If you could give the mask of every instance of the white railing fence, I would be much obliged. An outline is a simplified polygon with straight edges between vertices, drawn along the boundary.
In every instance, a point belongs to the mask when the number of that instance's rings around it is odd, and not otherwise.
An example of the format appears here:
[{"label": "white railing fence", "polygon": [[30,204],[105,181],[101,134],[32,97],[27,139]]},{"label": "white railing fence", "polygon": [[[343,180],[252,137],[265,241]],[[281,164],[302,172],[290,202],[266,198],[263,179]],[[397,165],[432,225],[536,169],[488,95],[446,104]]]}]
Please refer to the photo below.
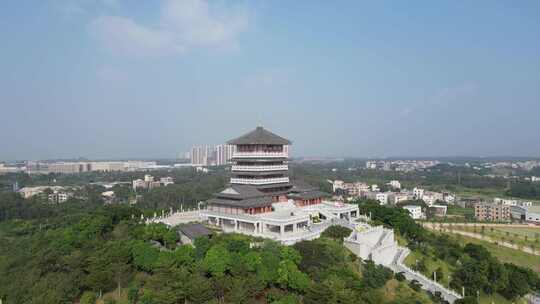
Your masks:
[{"label": "white railing fence", "polygon": [[251,179],[249,178],[231,178],[230,182],[233,184],[241,184],[260,185],[269,184],[284,183],[288,183],[289,181],[289,177],[277,177],[275,178]]},{"label": "white railing fence", "polygon": [[233,158],[249,158],[268,157],[280,157],[278,158],[288,157],[288,153],[286,152],[268,152],[257,151],[253,152],[234,152],[233,154]]},{"label": "white railing fence", "polygon": [[232,171],[250,171],[248,172],[255,171],[257,172],[262,171],[283,171],[288,170],[288,165],[271,165],[253,166],[237,165],[233,165],[232,167]]}]

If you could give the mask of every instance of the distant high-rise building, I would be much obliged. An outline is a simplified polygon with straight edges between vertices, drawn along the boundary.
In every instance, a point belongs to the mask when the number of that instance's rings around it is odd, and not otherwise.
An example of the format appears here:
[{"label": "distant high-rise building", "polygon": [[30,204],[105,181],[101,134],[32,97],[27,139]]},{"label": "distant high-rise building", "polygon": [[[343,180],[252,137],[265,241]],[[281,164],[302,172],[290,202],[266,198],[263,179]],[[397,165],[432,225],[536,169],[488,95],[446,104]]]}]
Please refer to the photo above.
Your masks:
[{"label": "distant high-rise building", "polygon": [[224,165],[229,164],[235,149],[234,145],[223,144],[214,146],[206,145],[196,146],[192,147],[190,157],[192,165],[201,166],[220,166]]},{"label": "distant high-rise building", "polygon": [[191,152],[187,151],[189,152],[185,152],[179,153],[178,158],[179,159],[191,159]]},{"label": "distant high-rise building", "polygon": [[69,174],[79,173],[84,172],[91,171],[91,166],[89,163],[81,162],[59,162],[55,163],[49,163],[48,166],[48,172],[52,173]]},{"label": "distant high-rise building", "polygon": [[233,154],[235,146],[226,144],[220,144],[222,145],[217,145],[215,149],[216,151],[216,165],[219,166],[229,164]]},{"label": "distant high-rise building", "polygon": [[196,165],[202,166],[206,166],[209,165],[209,158],[210,150],[209,146],[205,145],[206,146],[196,146],[192,148],[191,153],[191,164]]}]

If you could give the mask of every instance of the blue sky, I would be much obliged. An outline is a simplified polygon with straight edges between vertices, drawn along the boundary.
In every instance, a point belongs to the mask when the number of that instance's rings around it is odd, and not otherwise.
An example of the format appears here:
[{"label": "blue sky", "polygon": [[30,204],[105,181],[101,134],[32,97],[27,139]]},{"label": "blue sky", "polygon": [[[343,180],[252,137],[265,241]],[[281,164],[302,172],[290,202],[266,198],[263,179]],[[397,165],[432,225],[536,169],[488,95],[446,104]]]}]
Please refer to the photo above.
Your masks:
[{"label": "blue sky", "polygon": [[81,157],[97,158],[172,157],[196,144],[219,143],[248,131],[259,124],[294,141],[293,151],[295,156],[446,156],[459,155],[482,156],[505,155],[540,156],[540,1],[244,1],[168,0],[146,1],[110,0],[2,0],[0,12],[0,110],[0,159],[35,159]]}]

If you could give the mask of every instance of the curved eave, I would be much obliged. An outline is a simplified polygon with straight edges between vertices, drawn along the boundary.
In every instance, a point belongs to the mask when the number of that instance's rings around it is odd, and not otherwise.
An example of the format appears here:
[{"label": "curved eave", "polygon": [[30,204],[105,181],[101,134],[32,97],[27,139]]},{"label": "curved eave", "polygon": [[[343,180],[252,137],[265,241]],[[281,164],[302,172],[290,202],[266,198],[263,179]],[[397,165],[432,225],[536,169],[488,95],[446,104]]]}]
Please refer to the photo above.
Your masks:
[{"label": "curved eave", "polygon": [[216,205],[228,207],[250,208],[257,207],[263,207],[272,205],[272,199],[266,196],[265,197],[253,198],[241,200],[237,200],[217,199],[211,199],[206,202],[211,205]]},{"label": "curved eave", "polygon": [[256,184],[257,189],[266,189],[279,188],[288,187],[292,187],[292,184],[290,183],[275,183],[275,184],[257,185]]},{"label": "curved eave", "polygon": [[237,138],[227,141],[227,144],[234,145],[290,145],[293,143],[289,140],[275,134],[265,129],[261,125],[254,130],[243,135]]}]

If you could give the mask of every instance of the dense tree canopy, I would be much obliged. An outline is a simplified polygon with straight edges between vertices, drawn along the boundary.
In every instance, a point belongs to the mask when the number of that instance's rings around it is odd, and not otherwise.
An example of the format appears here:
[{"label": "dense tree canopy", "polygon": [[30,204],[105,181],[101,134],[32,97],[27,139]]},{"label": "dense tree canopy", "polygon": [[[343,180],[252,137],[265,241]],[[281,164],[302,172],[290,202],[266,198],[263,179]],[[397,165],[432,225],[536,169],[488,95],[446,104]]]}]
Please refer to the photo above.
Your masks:
[{"label": "dense tree canopy", "polygon": [[[511,264],[503,264],[490,254],[484,246],[472,244],[461,245],[442,234],[436,234],[428,231],[416,223],[403,209],[384,207],[372,202],[358,201],[362,213],[371,214],[373,221],[381,223],[392,228],[407,239],[410,249],[420,251],[427,255],[443,260],[456,268],[450,284],[455,290],[461,290],[464,286],[466,294],[475,296],[478,290],[488,294],[499,293],[509,299],[515,299],[535,290],[540,290],[540,280],[537,274],[531,270]],[[425,260],[420,260],[417,267],[420,272],[425,265]]]},{"label": "dense tree canopy", "polygon": [[[0,297],[8,303],[72,303],[76,301],[92,303],[103,294],[108,304],[114,295],[124,294],[129,303],[204,303],[209,301],[229,303],[250,303],[264,299],[271,303],[319,303],[327,298],[326,303],[387,303],[380,290],[390,278],[388,269],[368,263],[359,267],[357,259],[333,238],[351,231],[335,231],[317,240],[301,242],[289,248],[272,241],[254,240],[247,236],[231,234],[214,235],[211,239],[202,237],[195,240],[194,247],[177,243],[176,231],[161,224],[144,224],[139,222],[140,211],[134,207],[115,205],[78,208],[55,206],[46,206],[52,213],[30,216],[24,211],[29,200],[23,200],[11,207],[16,211],[10,218],[0,222]],[[424,303],[426,297],[415,295]],[[22,200],[16,195],[9,195],[16,200]]]},{"label": "dense tree canopy", "polygon": [[[177,231],[160,224],[145,225],[139,220],[141,213],[152,214],[160,209],[196,206],[197,201],[206,199],[214,192],[222,188],[226,180],[224,171],[206,175],[187,172],[163,172],[158,174],[174,175],[177,184],[137,193],[143,197],[134,207],[126,204],[105,206],[100,194],[105,188],[94,185],[82,187],[76,197],[61,205],[51,205],[41,198],[25,199],[14,193],[0,192],[0,298],[10,303],[92,303],[102,294],[126,293],[129,303],[250,303],[257,302],[281,303],[428,303],[425,297],[403,282],[399,285],[401,297],[390,300],[384,290],[394,278],[388,269],[358,259],[343,247],[341,240],[350,233],[349,229],[334,226],[327,230],[320,239],[301,242],[289,247],[270,241],[255,240],[246,236],[231,234],[215,235],[211,238],[200,237],[193,242],[195,247],[179,244]],[[467,294],[474,294],[478,290],[488,293],[499,293],[512,300],[540,287],[538,277],[534,272],[514,265],[501,263],[480,246],[459,244],[445,237],[431,233],[414,222],[403,209],[382,207],[372,202],[358,202],[362,214],[371,214],[373,222],[390,227],[407,240],[410,248],[422,252],[435,259],[443,260],[455,268],[451,283],[457,290],[464,286]],[[46,183],[52,184],[55,179],[68,180],[66,176],[48,175],[36,177],[20,175],[21,183],[28,185]],[[93,174],[72,176],[70,182],[76,184],[103,179],[103,175]],[[126,181],[141,177],[140,173],[119,173],[105,178]],[[129,187],[116,188],[124,199],[133,195]],[[297,175],[310,175],[298,171]]]},{"label": "dense tree canopy", "polygon": [[516,197],[534,199],[540,199],[540,183],[536,182],[537,183],[529,182],[515,182],[510,184],[510,189],[506,193],[507,195]]}]

